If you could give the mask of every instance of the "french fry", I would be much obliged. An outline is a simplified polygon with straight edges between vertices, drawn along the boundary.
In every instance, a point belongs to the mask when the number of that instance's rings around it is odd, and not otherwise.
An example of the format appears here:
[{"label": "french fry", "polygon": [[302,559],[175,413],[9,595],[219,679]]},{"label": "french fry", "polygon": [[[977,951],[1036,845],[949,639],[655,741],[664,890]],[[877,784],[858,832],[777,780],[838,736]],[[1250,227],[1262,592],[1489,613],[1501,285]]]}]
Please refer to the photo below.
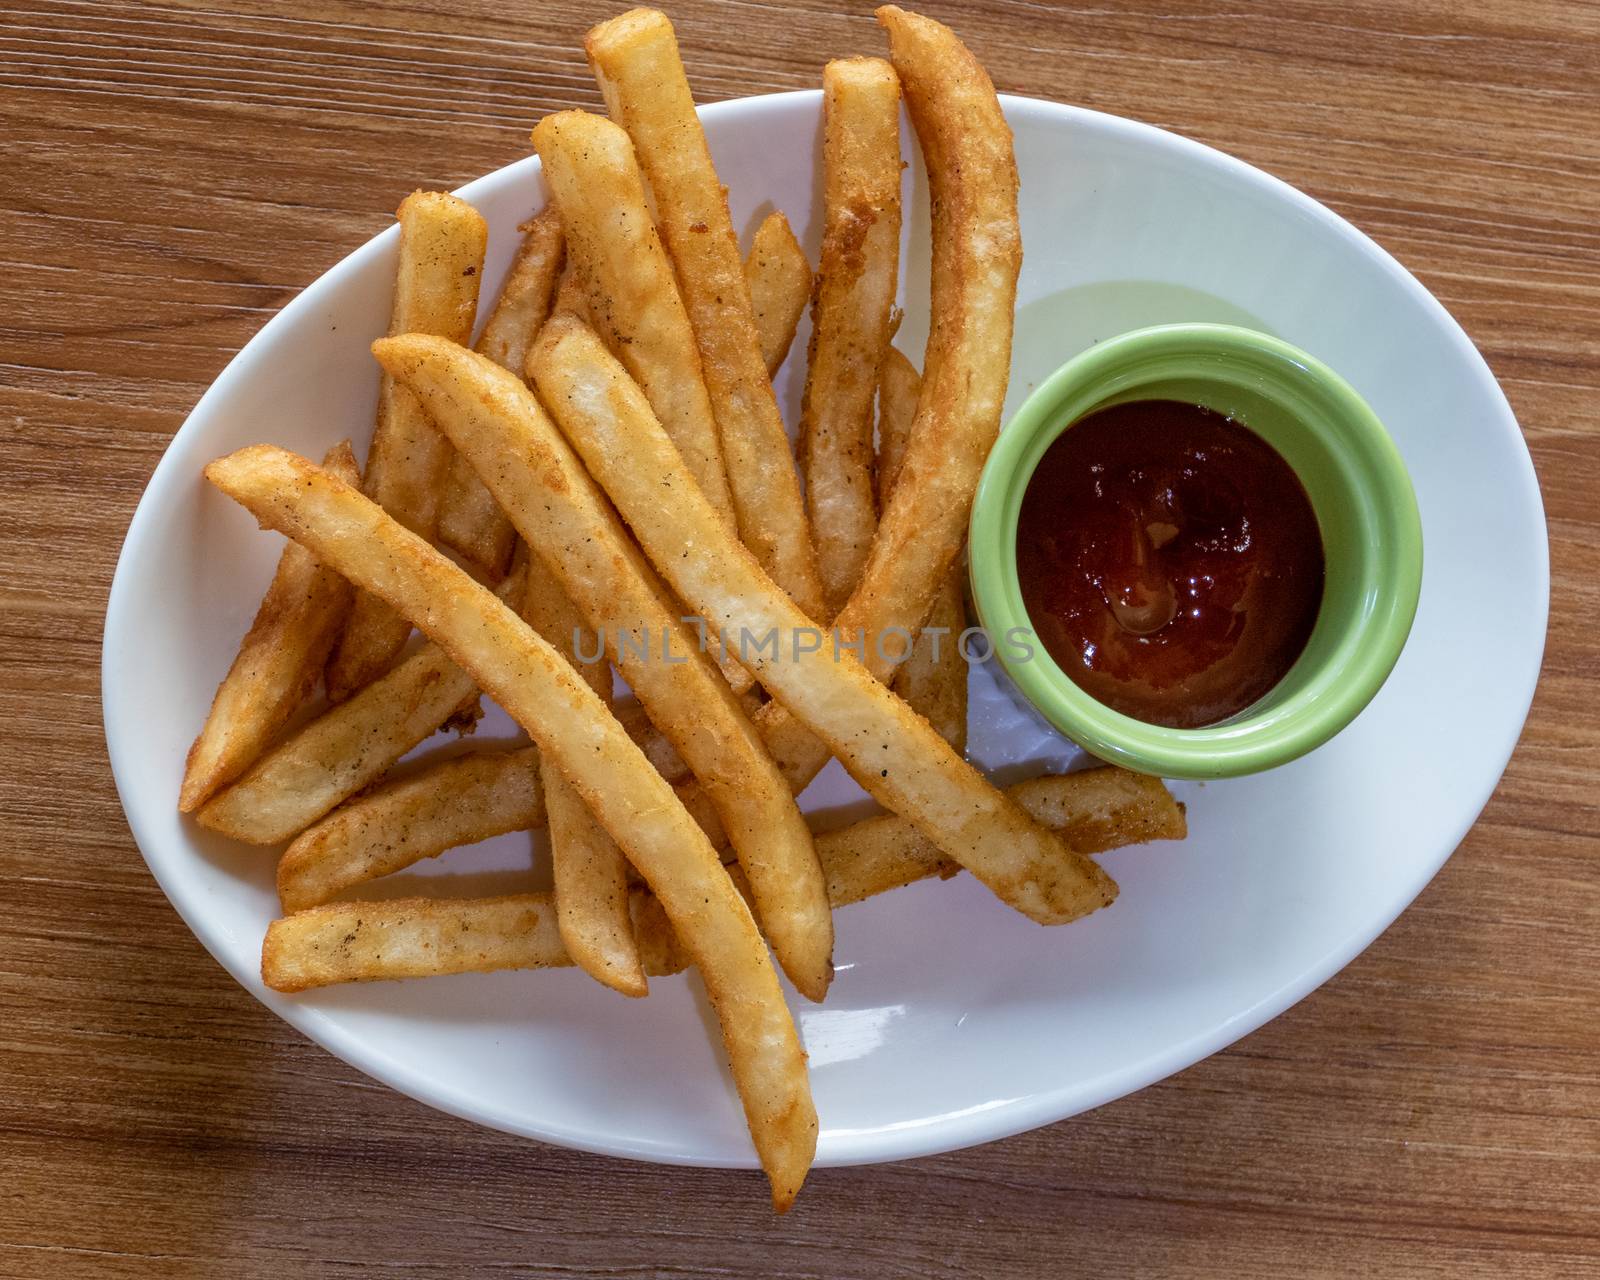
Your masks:
[{"label": "french fry", "polygon": [[[390,323],[390,332],[430,332],[462,343],[469,340],[475,318],[487,237],[487,224],[469,204],[455,196],[434,192],[415,192],[402,203],[396,215],[401,227],[401,249]],[[436,529],[440,482],[450,451],[410,392],[386,379],[381,386],[379,410],[363,490],[403,525],[427,539]]]},{"label": "french fry", "polygon": [[901,216],[900,189],[899,82],[892,67],[880,58],[830,60],[824,71],[823,195],[825,227],[812,314],[813,323],[799,437],[799,453],[829,620],[848,602],[867,560],[877,523],[873,484],[872,409],[881,363],[890,340],[890,314],[896,291]]},{"label": "french fry", "polygon": [[344,702],[330,708],[262,757],[249,771],[201,807],[195,816],[202,827],[250,843],[269,846],[294,837],[346,799],[379,779],[396,760],[437,731],[454,714],[477,699],[472,678],[435,645],[425,645]]},{"label": "french fry", "polygon": [[[537,749],[475,752],[438,761],[399,781],[376,787],[355,796],[301,833],[280,858],[278,877],[280,899],[286,912],[306,910],[368,880],[392,874],[455,847],[547,824]],[[718,819],[700,787],[678,786],[679,799],[716,849],[723,850],[728,842]]]},{"label": "french fry", "polygon": [[896,348],[891,346],[886,352],[880,368],[878,390],[878,453],[876,475],[879,510],[887,510],[891,491],[900,473],[910,441],[923,380],[914,364]]},{"label": "french fry", "polygon": [[[910,656],[894,672],[892,688],[923,716],[959,751],[965,752],[968,715],[968,670],[957,645],[966,624],[964,570],[958,558],[941,585],[929,615],[916,636]],[[880,371],[878,479],[879,504],[886,505],[899,471],[911,433],[922,379],[904,355],[891,348]]]},{"label": "french fry", "polygon": [[[657,568],[701,616],[723,620],[732,634],[774,638],[774,653],[756,645],[740,655],[772,695],[824,742],[863,788],[888,809],[907,818],[1010,905],[1042,924],[1065,923],[1108,904],[1115,897],[1115,883],[1090,861],[1070,854],[1051,833],[1009,801],[889,690],[848,650],[826,651],[826,640],[727,529],[688,477],[684,466],[641,392],[593,332],[572,322],[551,322],[537,339],[531,360],[538,392]],[[406,343],[447,346],[431,339],[409,338]],[[430,397],[436,419],[444,416]]]},{"label": "french fry", "polygon": [[324,903],[339,893],[365,881],[396,872],[452,848],[546,824],[537,748],[473,753],[439,762],[427,769],[348,801],[299,835],[278,861],[277,887],[284,910],[291,913]]},{"label": "french fry", "polygon": [[783,212],[773,211],[758,227],[743,265],[763,360],[770,377],[775,377],[786,358],[812,290],[813,276],[809,263]]},{"label": "french fry", "polygon": [[552,204],[520,226],[523,237],[501,293],[487,319],[474,349],[504,368],[520,373],[528,347],[551,312],[555,290],[565,260],[566,250],[561,220],[557,209]]},{"label": "french fry", "polygon": [[[438,339],[417,335],[380,341],[373,349],[388,371],[419,394],[439,426],[480,473],[529,546],[545,561],[606,646],[622,675],[700,781],[754,887],[758,916],[784,969],[801,993],[820,1000],[831,978],[832,922],[808,829],[783,778],[777,773],[734,695],[680,620],[666,590],[560,433],[525,384],[475,354]],[[599,336],[569,316],[547,321],[543,334],[576,328],[604,352]],[[675,476],[704,504],[708,501],[680,465]],[[725,540],[736,542],[718,516]]]},{"label": "french fry", "polygon": [[[877,10],[878,20],[888,29],[893,63],[927,164],[932,220],[932,317],[916,421],[895,493],[884,510],[862,579],[834,626],[846,635],[866,635],[865,664],[880,680],[889,677],[897,651],[876,639],[895,627],[910,632],[921,626],[964,541],[974,489],[999,427],[1007,380],[1021,243],[1016,201],[1017,177],[1010,133],[987,73],[947,27],[891,6]],[[828,760],[829,750],[779,703],[771,703],[754,717],[769,751],[796,790],[804,789]]]},{"label": "french fry", "polygon": [[[576,259],[572,255],[568,255],[558,281],[555,297],[552,304],[551,316],[570,315],[586,322],[590,320],[588,293],[588,285]],[[526,377],[526,354],[523,371]]]},{"label": "french fry", "polygon": [[[563,772],[647,881],[700,973],[718,1017],[753,1139],[779,1211],[791,1205],[814,1156],[817,1127],[801,1045],[755,921],[698,825],[589,687],[554,650],[486,589],[356,491],[292,453],[256,445],[209,464],[206,477],[268,525],[293,537],[358,587],[373,592],[425,630],[534,738],[547,765]],[[517,388],[520,382],[481,357],[470,356]]]},{"label": "french fry", "polygon": [[333,983],[572,965],[557,928],[554,902],[551,894],[525,894],[459,901],[431,898],[328,904],[272,922],[264,939],[261,966],[264,983],[277,991],[297,992]]},{"label": "french fry", "polygon": [[533,129],[532,139],[567,229],[568,252],[575,257],[589,290],[589,312],[595,327],[642,388],[713,506],[733,524],[734,514],[716,424],[690,322],[648,206],[643,181],[627,133],[607,119],[581,111],[566,111],[547,116]]},{"label": "french fry", "polygon": [[1035,819],[1061,833],[1063,840],[1081,853],[1098,853],[1124,846],[1159,840],[1180,840],[1187,836],[1186,813],[1159,779],[1106,765],[1063,775],[1045,776],[1013,785],[1008,791]]},{"label": "french fry", "polygon": [[[304,549],[289,541],[252,624],[215,695],[205,723],[189,751],[178,805],[180,812],[192,812],[253,764],[313,691],[350,608],[352,592],[342,577],[318,564]],[[348,483],[360,484],[359,470],[348,440],[328,452],[323,465]]]},{"label": "french fry", "polygon": [[[559,933],[554,896],[545,892],[472,899],[411,898],[385,901],[327,904],[270,923],[263,946],[262,975],[269,988],[292,993],[334,984],[504,970],[571,967],[574,963]],[[651,895],[635,889],[630,904],[644,948],[643,968],[651,977],[679,973],[689,963],[665,914]]]},{"label": "french fry", "polygon": [[[1054,831],[1065,847],[1082,857],[1149,841],[1182,839],[1186,834],[1185,813],[1158,779],[1111,767],[1101,767],[1068,774],[1041,777],[1006,787],[1006,794],[1035,820]],[[883,814],[817,837],[817,848],[827,879],[830,902],[836,909],[933,875],[948,877],[961,869],[911,823],[895,815]]]},{"label": "french fry", "polygon": [[[522,225],[523,238],[500,295],[475,346],[478,351],[504,367],[520,374],[528,345],[549,314],[565,253],[559,216],[552,205]],[[441,500],[438,529],[440,542],[458,552],[491,580],[499,579],[509,564],[515,538],[510,524],[470,466],[451,451],[447,484]]]},{"label": "french fry", "polygon": [[458,553],[487,580],[492,580],[505,570],[515,545],[514,532],[470,467],[453,453],[448,465],[445,489],[441,502],[438,542]]},{"label": "french fry", "polygon": [[1011,334],[1021,247],[1016,205],[1017,179],[1010,134],[988,75],[954,35],[943,25],[887,5],[876,12],[889,33],[892,57],[927,162],[933,222],[933,316],[915,425],[861,584],[841,618],[842,625],[878,632],[891,625],[917,626],[963,541],[975,483],[997,434],[1009,371]]},{"label": "french fry", "polygon": [[[633,931],[628,905],[628,878],[626,857],[587,807],[571,782],[554,768],[545,772],[543,783],[550,842],[559,932],[567,951],[579,966],[606,986],[627,996],[643,997],[648,991]],[[603,659],[580,662],[574,649],[574,636],[584,621],[543,561],[531,555],[527,568],[521,616],[580,674],[609,710],[611,704],[612,678],[610,665]]]},{"label": "french fry", "polygon": [[[507,969],[563,967],[573,964],[550,921],[553,909],[549,894],[526,894],[492,899],[423,899],[335,904],[272,923],[263,952],[263,977],[274,990],[293,991],[337,983]],[[1007,792],[1081,855],[1132,844],[1185,836],[1184,813],[1158,780],[1111,767],[1041,778],[1010,787]],[[846,906],[932,876],[951,874],[957,869],[907,821],[887,814],[817,837],[833,907]],[[655,977],[683,968],[682,952],[664,914],[648,893],[635,891],[631,901],[632,918],[647,973]]]},{"label": "french fry", "polygon": [[896,669],[891,688],[914,710],[932,724],[936,731],[960,753],[966,751],[968,720],[968,667],[959,647],[967,622],[965,595],[959,566],[953,569],[940,588],[931,611],[914,638],[908,658]]},{"label": "french fry", "polygon": [[[402,234],[389,333],[428,332],[468,342],[475,318],[487,239],[487,224],[469,204],[452,195],[416,191],[396,211]],[[450,449],[411,395],[386,377],[381,381],[376,425],[365,472],[364,491],[405,526],[430,541],[437,535],[440,501],[448,473]],[[412,627],[368,595],[357,593],[350,616],[326,671],[329,700],[340,702],[388,669],[405,645]]]},{"label": "french fry", "polygon": [[771,576],[809,616],[819,617],[824,603],[800,485],[761,350],[725,193],[714,169],[669,21],[658,10],[635,9],[590,29],[584,45],[611,117],[629,133],[653,197],[659,231],[670,255],[700,352],[704,379],[714,411],[741,538]]},{"label": "french fry", "polygon": [[671,743],[651,721],[644,706],[635,698],[619,702],[613,708],[614,713],[656,769],[670,782],[676,784],[691,776],[691,771]]}]

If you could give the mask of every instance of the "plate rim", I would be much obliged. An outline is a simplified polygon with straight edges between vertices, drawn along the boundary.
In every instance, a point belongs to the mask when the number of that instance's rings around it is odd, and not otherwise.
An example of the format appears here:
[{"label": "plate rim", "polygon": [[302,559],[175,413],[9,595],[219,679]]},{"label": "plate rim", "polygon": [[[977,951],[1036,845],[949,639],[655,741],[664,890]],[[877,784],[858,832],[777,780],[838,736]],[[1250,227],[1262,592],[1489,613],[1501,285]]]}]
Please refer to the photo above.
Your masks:
[{"label": "plate rim", "polygon": [[[1376,926],[1357,928],[1298,974],[1213,1028],[1095,1077],[963,1113],[936,1115],[909,1125],[857,1131],[819,1143],[817,1168],[873,1164],[937,1154],[994,1141],[1072,1117],[1148,1087],[1216,1053],[1279,1015],[1334,977],[1392,925],[1451,857],[1495,793],[1525,726],[1542,666],[1549,628],[1549,528],[1531,454],[1508,400],[1476,345],[1440,301],[1398,260],[1359,228],[1299,189],[1235,156],[1156,125],[1051,100],[1001,94],[1008,120],[1052,117],[1188,155],[1287,200],[1323,227],[1376,258],[1434,319],[1478,382],[1500,430],[1515,440],[1518,465],[1515,481],[1540,532],[1534,583],[1540,603],[1538,646],[1516,696],[1523,709],[1500,752],[1492,783],[1479,799],[1462,807],[1463,816],[1440,856],[1419,862],[1414,878],[1374,918]],[[235,963],[223,933],[178,889],[146,847],[157,842],[135,817],[141,802],[125,793],[123,760],[131,737],[119,714],[112,678],[112,648],[124,628],[133,571],[154,522],[151,493],[171,488],[186,435],[265,354],[278,330],[293,327],[320,296],[388,247],[400,232],[394,224],[370,237],[302,288],[254,333],[213,379],[168,442],[142,491],[119,552],[106,607],[101,652],[102,725],[119,802],[142,859],[180,918],[216,961],[271,1012],[357,1070],[420,1103],[492,1129],[582,1151],[686,1167],[757,1168],[753,1149],[739,1157],[660,1148],[644,1136],[604,1137],[579,1124],[518,1122],[475,1106],[450,1083],[422,1077],[341,1026],[335,1015],[265,988],[258,969]],[[821,89],[807,89],[721,100],[698,108],[708,122],[724,115],[788,110],[801,100],[820,105]],[[525,156],[455,188],[469,202],[477,189],[515,179],[514,171],[539,172],[537,156]]]}]

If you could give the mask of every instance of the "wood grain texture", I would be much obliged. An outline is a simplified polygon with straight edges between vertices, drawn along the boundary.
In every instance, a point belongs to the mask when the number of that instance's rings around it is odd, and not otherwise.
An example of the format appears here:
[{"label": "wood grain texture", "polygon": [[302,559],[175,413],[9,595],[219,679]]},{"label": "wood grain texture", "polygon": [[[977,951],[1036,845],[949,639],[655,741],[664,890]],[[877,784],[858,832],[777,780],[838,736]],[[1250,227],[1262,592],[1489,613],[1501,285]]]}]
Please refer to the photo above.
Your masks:
[{"label": "wood grain texture", "polygon": [[[237,4],[8,0],[0,21],[0,432],[0,831],[0,1275],[51,1277],[601,1275],[852,1277],[1596,1275],[1600,1268],[1600,812],[1595,803],[1600,655],[1600,6],[1544,0],[1049,4],[1010,0],[924,6],[958,26],[1003,88],[1071,101],[1169,126],[1262,165],[1349,216],[1420,276],[1478,341],[1509,394],[1534,452],[1549,512],[1555,595],[1544,677],[1521,748],[1477,828],[1413,908],[1347,971],[1279,1020],[1179,1077],[1090,1115],[981,1149],[902,1165],[815,1173],[795,1211],[775,1222],[752,1176],[606,1161],[481,1132],[372,1084],[264,1012],[203,952],[152,882],[129,837],[108,772],[99,720],[98,657],[104,602],[124,527],[165,442],[228,357],[299,288],[387,223],[398,199],[415,185],[453,186],[526,152],[526,129],[544,110],[599,103],[575,41],[611,5],[440,0]],[[703,100],[815,85],[826,57],[881,48],[866,4],[683,0],[672,6],[693,81]]]}]

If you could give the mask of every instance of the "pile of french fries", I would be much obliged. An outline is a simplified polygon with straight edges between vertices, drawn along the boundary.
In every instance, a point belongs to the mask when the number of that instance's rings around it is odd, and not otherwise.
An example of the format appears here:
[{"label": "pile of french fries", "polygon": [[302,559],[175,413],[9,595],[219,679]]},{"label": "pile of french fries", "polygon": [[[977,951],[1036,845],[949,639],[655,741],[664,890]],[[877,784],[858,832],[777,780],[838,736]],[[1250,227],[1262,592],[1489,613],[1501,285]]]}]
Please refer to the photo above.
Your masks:
[{"label": "pile of french fries", "polygon": [[[965,760],[967,670],[953,639],[966,623],[960,558],[973,489],[1000,424],[1021,250],[1011,138],[985,70],[944,25],[886,6],[890,57],[831,61],[824,70],[824,230],[816,277],[782,214],[768,216],[743,258],[667,18],[638,9],[594,27],[585,46],[611,118],[570,110],[544,118],[531,133],[551,198],[524,226],[522,246],[473,347],[486,240],[484,220],[459,197],[419,191],[400,205],[401,246],[389,335],[373,344],[383,386],[364,475],[346,441],[317,465],[271,445],[250,446],[207,466],[210,481],[291,541],[189,756],[179,806],[207,829],[282,851],[277,883],[285,914],[266,933],[262,975],[273,989],[502,969],[576,966],[625,996],[645,996],[650,978],[696,968],[715,1007],[748,1124],[779,1211],[791,1204],[814,1158],[817,1128],[803,1052],[776,970],[806,999],[823,1000],[833,977],[833,909],[921,879],[969,870],[1004,902],[1042,924],[1068,923],[1110,903],[1116,887],[1090,854],[1184,832],[1183,812],[1157,780],[1105,768],[997,788]],[[458,846],[541,826],[548,831],[554,890],[485,899],[359,900],[361,886]],[[892,346],[900,235],[902,97],[926,161],[932,206],[931,325],[921,370]],[[389,781],[394,763],[446,725],[469,731],[485,694],[519,722],[531,745],[459,754]],[[886,813],[815,836],[794,797],[835,757]],[[796,458],[771,385],[809,299],[813,323]],[[877,640],[895,630],[915,637],[908,658]],[[830,623],[844,647],[798,643]],[[740,635],[778,636],[774,646],[735,644]]]}]

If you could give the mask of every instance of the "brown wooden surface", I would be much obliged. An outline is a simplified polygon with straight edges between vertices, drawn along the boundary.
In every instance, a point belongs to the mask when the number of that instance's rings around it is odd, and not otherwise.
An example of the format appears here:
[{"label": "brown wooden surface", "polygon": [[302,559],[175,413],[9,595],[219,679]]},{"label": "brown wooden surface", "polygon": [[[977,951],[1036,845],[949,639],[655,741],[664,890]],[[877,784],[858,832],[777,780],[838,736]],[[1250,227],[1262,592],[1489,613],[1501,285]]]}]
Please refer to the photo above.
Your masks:
[{"label": "brown wooden surface", "polygon": [[[1048,4],[1009,0],[927,6],[959,27],[1004,89],[1072,101],[1166,125],[1247,158],[1324,200],[1398,254],[1462,321],[1503,381],[1532,446],[1549,512],[1555,589],[1546,670],[1527,732],[1496,798],[1453,861],[1400,922],[1344,974],[1266,1029],[1175,1079],[1085,1117],[980,1149],[902,1165],[815,1173],[793,1214],[773,1221],[754,1175],[659,1169],[552,1149],[475,1129],[370,1083],[262,1010],[200,949],[150,878],[128,834],[106,765],[98,696],[99,634],[114,558],[142,486],[183,415],[228,359],[293,293],[374,232],[413,185],[452,186],[524,153],[527,128],[543,110],[598,101],[575,42],[608,5],[460,0],[159,5],[6,0],[0,22],[0,705],[0,1127],[0,1273],[6,1276],[779,1275],[794,1277],[1141,1275],[1586,1275],[1600,1273],[1600,818],[1594,802],[1600,669],[1600,8],[1551,0]],[[825,57],[882,47],[864,5],[681,0],[672,11],[703,100],[814,85]]]}]

